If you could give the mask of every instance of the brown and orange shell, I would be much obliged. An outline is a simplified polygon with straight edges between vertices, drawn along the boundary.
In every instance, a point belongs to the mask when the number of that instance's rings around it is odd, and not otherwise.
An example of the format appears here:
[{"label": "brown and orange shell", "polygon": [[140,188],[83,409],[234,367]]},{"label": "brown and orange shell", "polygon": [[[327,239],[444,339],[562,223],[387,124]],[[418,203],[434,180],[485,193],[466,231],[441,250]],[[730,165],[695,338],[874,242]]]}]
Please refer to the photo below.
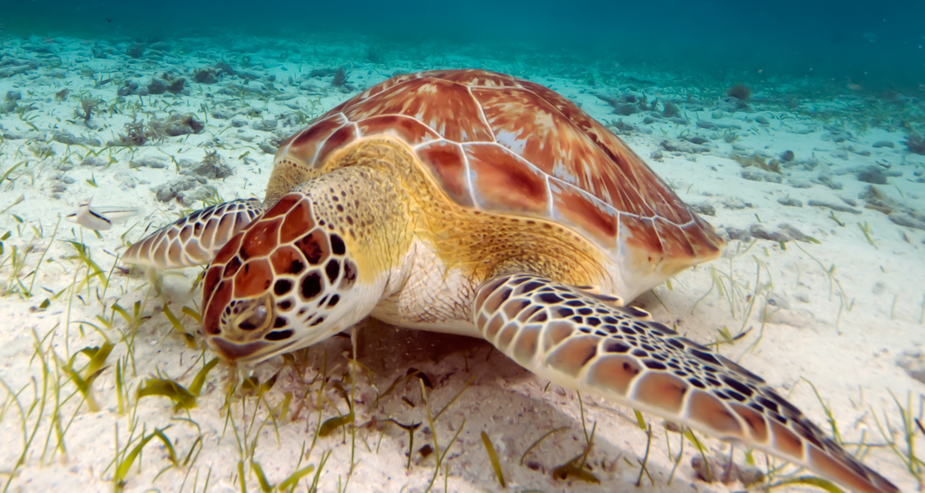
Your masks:
[{"label": "brown and orange shell", "polygon": [[716,257],[723,243],[710,225],[696,215],[623,141],[563,96],[538,84],[502,74],[480,70],[449,70],[400,75],[378,84],[334,108],[282,144],[275,163],[298,162],[310,168],[321,168],[328,157],[359,139],[384,134],[404,141],[448,198],[462,206],[495,213],[548,219],[576,230],[614,258],[627,254],[625,248],[632,250],[631,258],[648,257],[651,261],[686,266]]}]

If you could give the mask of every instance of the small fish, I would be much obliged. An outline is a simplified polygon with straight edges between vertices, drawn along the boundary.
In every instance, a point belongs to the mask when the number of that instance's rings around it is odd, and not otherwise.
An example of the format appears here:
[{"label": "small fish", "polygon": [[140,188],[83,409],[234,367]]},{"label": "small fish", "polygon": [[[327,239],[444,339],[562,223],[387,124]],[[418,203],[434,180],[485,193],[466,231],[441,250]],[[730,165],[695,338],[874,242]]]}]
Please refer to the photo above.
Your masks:
[{"label": "small fish", "polygon": [[122,208],[118,207],[100,208],[91,208],[91,202],[89,201],[79,206],[77,212],[67,215],[65,219],[70,222],[95,231],[110,230],[113,221],[120,221],[142,213],[138,208]]}]

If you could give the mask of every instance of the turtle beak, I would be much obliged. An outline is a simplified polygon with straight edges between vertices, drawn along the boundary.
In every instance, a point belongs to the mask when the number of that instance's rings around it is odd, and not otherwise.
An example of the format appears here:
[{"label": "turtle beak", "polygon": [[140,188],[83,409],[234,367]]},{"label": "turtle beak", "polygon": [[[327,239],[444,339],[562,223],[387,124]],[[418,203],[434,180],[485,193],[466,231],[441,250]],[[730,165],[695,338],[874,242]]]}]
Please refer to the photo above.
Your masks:
[{"label": "turtle beak", "polygon": [[210,337],[206,341],[210,348],[228,363],[235,365],[242,364],[246,366],[255,364],[270,358],[278,354],[289,352],[294,344],[299,341],[294,340],[286,344],[282,344],[260,340],[249,342],[239,343],[219,337]]},{"label": "turtle beak", "polygon": [[271,344],[260,340],[244,344],[240,344],[217,337],[212,337],[207,340],[208,345],[223,359],[229,362],[246,361],[253,359],[255,355],[259,354]]}]

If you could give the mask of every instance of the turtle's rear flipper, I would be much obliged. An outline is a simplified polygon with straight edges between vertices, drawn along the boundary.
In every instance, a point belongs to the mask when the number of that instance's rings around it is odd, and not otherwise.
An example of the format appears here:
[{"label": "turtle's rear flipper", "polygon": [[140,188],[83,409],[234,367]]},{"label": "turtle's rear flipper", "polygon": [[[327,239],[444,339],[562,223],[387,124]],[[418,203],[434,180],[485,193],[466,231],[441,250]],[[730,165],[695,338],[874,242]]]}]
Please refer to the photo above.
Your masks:
[{"label": "turtle's rear flipper", "polygon": [[122,260],[126,263],[151,266],[161,269],[180,268],[206,264],[212,260],[217,252],[236,234],[263,212],[264,208],[260,201],[253,199],[239,199],[202,209],[158,230],[132,245],[123,256]]},{"label": "turtle's rear flipper", "polygon": [[516,274],[493,278],[479,289],[473,308],[473,321],[484,337],[504,353],[529,370],[560,385],[596,394],[608,399],[691,427],[725,440],[736,441],[805,467],[822,476],[859,492],[874,493],[899,493],[894,485],[856,459],[828,437],[795,407],[771,389],[763,380],[727,358],[683,337],[661,323],[652,321],[647,312],[631,307],[625,307],[572,287],[530,274]]}]

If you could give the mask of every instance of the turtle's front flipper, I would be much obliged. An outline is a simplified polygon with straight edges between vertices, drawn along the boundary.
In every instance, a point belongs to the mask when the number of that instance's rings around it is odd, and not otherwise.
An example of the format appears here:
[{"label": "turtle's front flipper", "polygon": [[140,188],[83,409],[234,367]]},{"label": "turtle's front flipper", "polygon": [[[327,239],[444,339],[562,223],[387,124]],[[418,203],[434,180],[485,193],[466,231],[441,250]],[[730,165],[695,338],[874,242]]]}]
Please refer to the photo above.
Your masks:
[{"label": "turtle's front flipper", "polygon": [[899,491],[893,484],[861,463],[830,439],[795,407],[777,394],[760,378],[728,359],[679,335],[661,323],[651,321],[648,314],[636,308],[619,306],[571,287],[529,274],[517,274],[493,278],[479,289],[473,308],[474,322],[484,337],[511,358],[540,376],[565,386],[593,393],[614,401],[684,424],[722,439],[739,442],[803,466],[822,476],[857,491],[882,493]]},{"label": "turtle's front flipper", "polygon": [[125,263],[153,266],[160,269],[179,268],[207,264],[226,242],[263,212],[264,208],[260,201],[253,199],[239,199],[202,209],[158,230],[132,245],[122,257]]}]

